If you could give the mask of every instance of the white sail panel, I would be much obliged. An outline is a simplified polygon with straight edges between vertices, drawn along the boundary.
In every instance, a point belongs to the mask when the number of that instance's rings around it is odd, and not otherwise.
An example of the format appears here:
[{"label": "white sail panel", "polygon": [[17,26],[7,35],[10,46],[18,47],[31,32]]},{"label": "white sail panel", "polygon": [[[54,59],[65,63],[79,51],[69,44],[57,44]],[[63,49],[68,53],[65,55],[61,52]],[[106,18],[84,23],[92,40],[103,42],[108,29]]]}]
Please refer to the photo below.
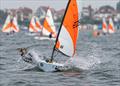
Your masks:
[{"label": "white sail panel", "polygon": [[14,29],[11,29],[15,32],[19,32],[19,28],[17,22],[17,18],[16,15],[13,19],[13,21],[12,25],[13,23],[12,28]]},{"label": "white sail panel", "polygon": [[50,35],[50,33],[47,29],[46,31],[46,28],[43,27],[42,32],[43,35],[48,36]]},{"label": "white sail panel", "polygon": [[74,46],[73,42],[69,33],[65,28],[63,24],[59,37],[59,39],[60,45],[59,50],[69,56],[72,56],[74,51]]},{"label": "white sail panel", "polygon": [[50,10],[51,9],[48,9],[46,17],[46,19],[51,27],[51,29],[54,31],[52,32],[56,32],[56,31],[53,19],[52,14]]}]

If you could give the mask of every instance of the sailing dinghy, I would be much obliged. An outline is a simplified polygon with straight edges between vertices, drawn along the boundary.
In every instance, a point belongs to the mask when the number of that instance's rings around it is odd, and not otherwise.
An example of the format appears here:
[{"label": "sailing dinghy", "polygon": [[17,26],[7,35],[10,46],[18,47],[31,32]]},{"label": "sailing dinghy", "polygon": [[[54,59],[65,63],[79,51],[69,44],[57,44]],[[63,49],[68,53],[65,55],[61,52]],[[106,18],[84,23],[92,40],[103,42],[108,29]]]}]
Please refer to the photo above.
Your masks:
[{"label": "sailing dinghy", "polygon": [[103,34],[106,34],[108,32],[107,25],[105,18],[103,18],[102,29]]},{"label": "sailing dinghy", "polygon": [[43,27],[41,33],[41,35],[40,36],[36,36],[35,39],[42,40],[55,40],[57,35],[56,29],[54,23],[52,15],[50,8],[48,8],[45,18],[43,23]]},{"label": "sailing dinghy", "polygon": [[105,18],[103,18],[102,27],[102,31],[100,31],[94,32],[94,33],[95,38],[97,36],[102,36],[107,34],[111,34],[115,33],[115,29],[114,24],[111,17],[110,19],[109,17],[109,22],[108,26]]},{"label": "sailing dinghy", "polygon": [[109,22],[108,29],[108,33],[113,34],[111,33],[115,33],[115,28],[112,18],[109,18]]},{"label": "sailing dinghy", "polygon": [[30,33],[27,33],[27,35],[33,36],[39,34],[40,31],[41,33],[42,27],[39,21],[39,19],[35,16],[33,16],[31,20],[29,25],[29,29],[28,29]]},{"label": "sailing dinghy", "polygon": [[112,18],[109,18],[109,24],[107,25],[105,18],[103,18],[103,22],[102,27],[103,35],[115,33],[115,28],[113,23]]},{"label": "sailing dinghy", "polygon": [[[67,5],[65,13],[63,17],[62,24],[61,22],[60,28],[58,32],[58,35],[57,35],[55,44],[52,52],[51,59],[40,59],[40,58],[36,53],[32,51],[28,51],[28,53],[24,56],[23,57],[24,59],[28,58],[31,60],[29,61],[35,64],[42,70],[46,72],[49,72],[62,71],[65,66],[65,64],[55,62],[54,60],[55,52],[59,52],[66,56],[73,57],[74,57],[76,49],[76,44],[78,36],[78,22],[79,24],[78,17],[78,12],[77,1],[75,0],[69,0],[68,4]],[[23,55],[25,54],[21,54],[21,56]],[[22,49],[19,50],[22,51]]]},{"label": "sailing dinghy", "polygon": [[10,15],[8,15],[4,24],[3,29],[2,27],[2,32],[9,33],[7,34],[12,34],[16,32],[19,32],[19,30],[17,22],[17,17],[15,15],[14,17]]}]

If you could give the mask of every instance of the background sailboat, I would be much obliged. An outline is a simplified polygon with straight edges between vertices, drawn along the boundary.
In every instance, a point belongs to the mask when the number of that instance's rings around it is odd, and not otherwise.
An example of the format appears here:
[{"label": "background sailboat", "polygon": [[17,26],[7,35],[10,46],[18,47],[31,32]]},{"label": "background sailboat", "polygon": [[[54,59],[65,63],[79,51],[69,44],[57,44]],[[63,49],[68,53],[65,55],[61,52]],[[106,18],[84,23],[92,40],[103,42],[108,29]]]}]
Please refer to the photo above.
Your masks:
[{"label": "background sailboat", "polygon": [[48,8],[45,18],[43,23],[43,27],[41,33],[41,35],[34,38],[37,39],[42,40],[46,39],[50,39],[50,35],[51,37],[51,39],[55,40],[55,39],[57,35],[56,29],[54,23],[52,15],[50,8]]},{"label": "background sailboat", "polygon": [[107,19],[103,18],[102,28],[103,34],[105,34],[109,31],[108,30],[107,27],[108,29],[107,25],[106,20]]},{"label": "background sailboat", "polygon": [[115,33],[115,29],[114,24],[112,18],[109,18],[109,22],[108,26],[105,18],[103,18],[102,23],[102,31],[98,31],[97,29],[97,31],[93,33],[94,37],[101,36],[108,34],[110,34]]},{"label": "background sailboat", "polygon": [[2,32],[10,33],[19,32],[20,31],[17,23],[17,17],[15,15],[14,17],[10,15],[8,15],[4,24],[3,29],[2,27]]},{"label": "background sailboat", "polygon": [[30,22],[29,27],[28,29],[30,33],[27,35],[33,35],[31,36],[37,35],[40,31],[41,33],[42,27],[40,23],[39,20],[36,16],[33,16]]},{"label": "background sailboat", "polygon": [[115,28],[112,18],[109,18],[109,20],[108,31],[110,34],[115,33]]}]

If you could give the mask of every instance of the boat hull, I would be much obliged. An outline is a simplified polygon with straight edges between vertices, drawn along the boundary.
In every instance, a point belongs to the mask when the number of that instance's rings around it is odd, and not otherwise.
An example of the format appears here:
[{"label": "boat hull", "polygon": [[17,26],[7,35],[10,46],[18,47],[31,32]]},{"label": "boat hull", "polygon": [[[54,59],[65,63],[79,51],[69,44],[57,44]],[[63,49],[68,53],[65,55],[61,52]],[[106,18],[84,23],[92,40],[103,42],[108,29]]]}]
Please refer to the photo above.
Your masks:
[{"label": "boat hull", "polygon": [[55,62],[49,63],[44,60],[40,60],[42,61],[38,62],[37,67],[38,65],[39,69],[45,72],[53,72],[62,71],[61,68],[63,68],[63,64],[57,63]]},{"label": "boat hull", "polygon": [[31,36],[35,36],[39,34],[37,33],[26,33],[26,35]]},{"label": "boat hull", "polygon": [[46,56],[38,55],[36,52],[32,51],[28,51],[28,53],[23,57],[22,58],[25,62],[35,65],[41,70],[45,72],[51,72],[62,71],[62,69],[64,66],[64,64],[59,63],[52,61],[54,62],[48,62],[48,59],[47,58],[43,58]]},{"label": "boat hull", "polygon": [[56,38],[52,38],[46,37],[36,37],[38,36],[34,37],[34,39],[39,40],[54,40],[54,42]]}]

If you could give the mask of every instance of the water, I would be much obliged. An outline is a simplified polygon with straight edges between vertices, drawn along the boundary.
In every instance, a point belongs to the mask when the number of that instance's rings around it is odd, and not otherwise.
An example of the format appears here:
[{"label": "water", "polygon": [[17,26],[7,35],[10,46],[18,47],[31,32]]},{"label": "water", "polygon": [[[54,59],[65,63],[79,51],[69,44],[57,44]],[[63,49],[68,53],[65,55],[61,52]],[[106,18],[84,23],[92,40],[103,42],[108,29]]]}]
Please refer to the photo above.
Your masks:
[{"label": "water", "polygon": [[[40,71],[38,68],[26,63],[22,61],[18,61],[20,57],[19,54],[16,49],[22,47],[28,47],[29,49],[33,49],[33,48],[40,53],[43,53],[50,56],[51,54],[52,47],[48,45],[54,44],[47,41],[41,41],[33,39],[33,37],[28,36],[23,32],[18,33],[10,36],[8,36],[5,34],[0,32],[0,86],[120,86],[120,33],[118,33],[106,36],[102,36],[97,38],[95,38],[89,35],[88,36],[89,32],[85,32],[84,31],[80,32],[79,38],[77,46],[77,55],[73,58],[71,63],[79,69],[79,71],[73,70],[66,71],[62,72],[48,73]],[[60,55],[60,58],[58,57],[55,58],[64,60],[63,56]]]}]

